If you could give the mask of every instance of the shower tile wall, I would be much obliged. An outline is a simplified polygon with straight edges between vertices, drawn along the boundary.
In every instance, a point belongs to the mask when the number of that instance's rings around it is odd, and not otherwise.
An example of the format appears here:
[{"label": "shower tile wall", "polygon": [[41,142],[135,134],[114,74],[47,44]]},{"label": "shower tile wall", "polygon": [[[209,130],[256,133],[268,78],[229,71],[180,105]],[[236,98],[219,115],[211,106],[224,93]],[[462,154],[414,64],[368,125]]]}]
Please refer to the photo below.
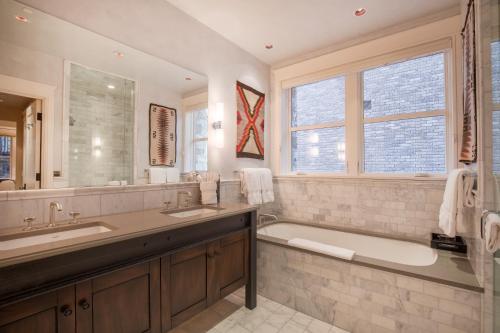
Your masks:
[{"label": "shower tile wall", "polygon": [[106,185],[110,181],[126,181],[130,184],[133,178],[133,140],[134,100],[135,82],[74,64],[72,64],[70,80],[69,127],[69,185],[73,187]]}]

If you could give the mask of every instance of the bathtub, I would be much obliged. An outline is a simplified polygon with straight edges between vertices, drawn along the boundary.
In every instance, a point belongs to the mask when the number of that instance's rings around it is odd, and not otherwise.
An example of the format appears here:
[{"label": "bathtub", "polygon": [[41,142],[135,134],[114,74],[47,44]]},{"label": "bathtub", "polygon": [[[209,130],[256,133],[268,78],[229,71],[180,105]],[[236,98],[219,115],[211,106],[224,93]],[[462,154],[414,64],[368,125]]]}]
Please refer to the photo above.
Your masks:
[{"label": "bathtub", "polygon": [[316,227],[284,222],[280,222],[262,227],[257,231],[258,235],[262,235],[271,237],[280,240],[285,243],[292,238],[302,238],[355,251],[355,257],[362,257],[411,266],[429,266],[434,264],[438,257],[437,250],[418,243],[366,235]]}]

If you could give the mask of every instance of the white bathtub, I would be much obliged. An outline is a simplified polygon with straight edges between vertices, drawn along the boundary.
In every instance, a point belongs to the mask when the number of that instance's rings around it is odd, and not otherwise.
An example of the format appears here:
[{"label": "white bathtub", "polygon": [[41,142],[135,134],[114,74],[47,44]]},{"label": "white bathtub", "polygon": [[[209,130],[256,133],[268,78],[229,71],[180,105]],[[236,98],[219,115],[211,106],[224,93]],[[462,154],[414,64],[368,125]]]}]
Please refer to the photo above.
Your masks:
[{"label": "white bathtub", "polygon": [[361,256],[405,265],[416,266],[429,266],[435,263],[438,256],[436,250],[424,245],[416,243],[353,233],[345,232],[311,226],[307,226],[293,223],[280,222],[259,228],[257,234],[273,237],[281,240],[285,242],[293,238],[301,238],[323,243],[352,250],[355,251],[355,256]]}]

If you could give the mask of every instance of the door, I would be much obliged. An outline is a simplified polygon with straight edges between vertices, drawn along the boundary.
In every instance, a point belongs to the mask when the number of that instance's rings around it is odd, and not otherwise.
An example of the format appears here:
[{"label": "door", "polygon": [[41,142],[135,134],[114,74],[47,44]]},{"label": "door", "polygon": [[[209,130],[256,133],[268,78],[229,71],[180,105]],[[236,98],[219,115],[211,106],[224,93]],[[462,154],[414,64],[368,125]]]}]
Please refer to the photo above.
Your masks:
[{"label": "door", "polygon": [[209,296],[209,304],[211,304],[235,291],[246,284],[248,278],[249,256],[249,232],[245,230],[225,237],[219,240],[213,242],[208,245],[209,262],[207,265]]},{"label": "door", "polygon": [[38,296],[32,298],[15,304],[0,308],[0,333],[19,333],[23,332],[36,333],[75,333],[75,313],[74,309],[75,303],[75,291],[74,287],[68,287],[55,292],[53,292]]},{"label": "door", "polygon": [[77,333],[160,333],[160,265],[159,260],[139,264],[107,274],[76,285],[76,311]]},{"label": "door", "polygon": [[164,257],[161,260],[161,267],[162,275],[161,279],[162,307],[162,327],[164,332],[176,326],[204,309],[207,305],[207,248],[206,243],[198,246],[180,251]]}]

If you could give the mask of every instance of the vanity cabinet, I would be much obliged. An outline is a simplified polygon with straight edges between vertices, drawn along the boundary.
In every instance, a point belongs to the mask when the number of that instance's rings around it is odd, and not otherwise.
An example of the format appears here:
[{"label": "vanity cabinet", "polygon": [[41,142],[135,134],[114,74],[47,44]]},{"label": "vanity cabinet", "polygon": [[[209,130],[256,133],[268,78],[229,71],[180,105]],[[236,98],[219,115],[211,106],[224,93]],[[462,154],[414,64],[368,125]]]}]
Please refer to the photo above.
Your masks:
[{"label": "vanity cabinet", "polygon": [[0,308],[0,333],[7,333],[34,332],[39,333],[75,333],[75,310],[74,306],[75,296],[73,287],[67,287],[54,292],[44,294],[4,307]]},{"label": "vanity cabinet", "polygon": [[76,285],[76,327],[78,333],[107,333],[111,332],[130,333],[160,333],[160,263],[158,259],[113,272]]},{"label": "vanity cabinet", "polygon": [[161,258],[162,322],[163,331],[167,331],[183,322],[232,292],[245,285],[248,277],[248,229],[216,240],[193,247],[181,250]]},{"label": "vanity cabinet", "polygon": [[252,211],[207,222],[129,239],[109,244],[0,268],[0,333],[165,333],[239,288],[246,285],[246,306],[252,310],[256,305],[256,211]]}]

